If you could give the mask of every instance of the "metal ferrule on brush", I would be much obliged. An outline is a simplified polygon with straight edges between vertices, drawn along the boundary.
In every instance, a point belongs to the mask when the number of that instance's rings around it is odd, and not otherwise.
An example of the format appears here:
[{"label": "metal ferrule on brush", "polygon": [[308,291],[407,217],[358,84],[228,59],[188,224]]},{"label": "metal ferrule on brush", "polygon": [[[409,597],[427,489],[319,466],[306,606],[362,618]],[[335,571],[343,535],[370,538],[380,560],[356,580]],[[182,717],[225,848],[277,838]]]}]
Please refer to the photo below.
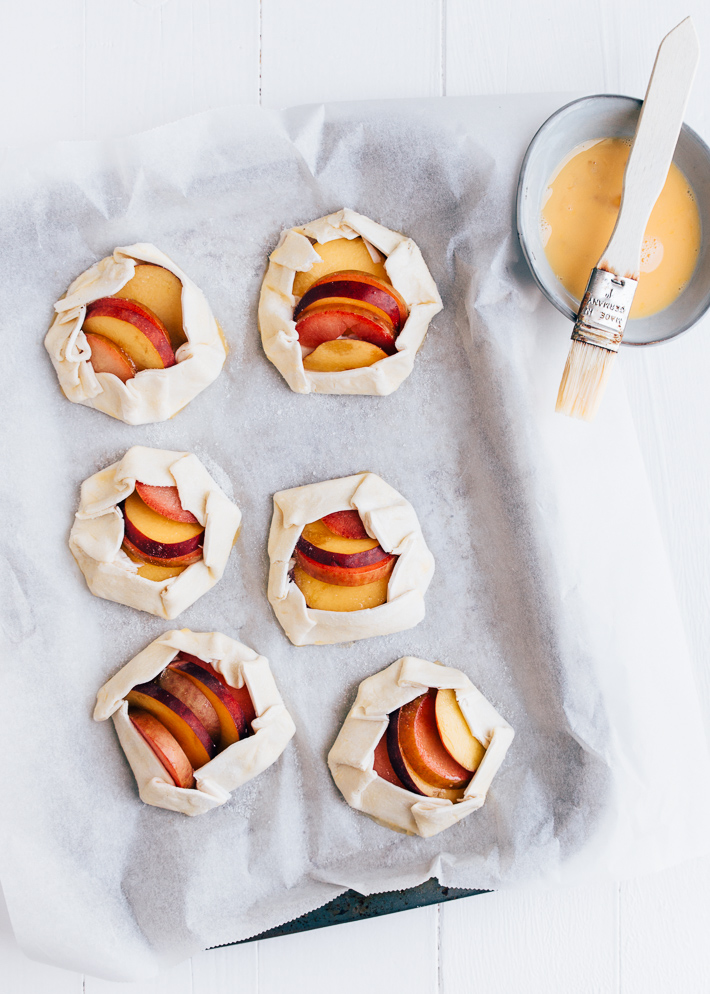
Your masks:
[{"label": "metal ferrule on brush", "polygon": [[620,277],[603,269],[595,268],[592,272],[580,306],[571,339],[612,351],[617,353],[621,342],[638,281],[625,277]]}]

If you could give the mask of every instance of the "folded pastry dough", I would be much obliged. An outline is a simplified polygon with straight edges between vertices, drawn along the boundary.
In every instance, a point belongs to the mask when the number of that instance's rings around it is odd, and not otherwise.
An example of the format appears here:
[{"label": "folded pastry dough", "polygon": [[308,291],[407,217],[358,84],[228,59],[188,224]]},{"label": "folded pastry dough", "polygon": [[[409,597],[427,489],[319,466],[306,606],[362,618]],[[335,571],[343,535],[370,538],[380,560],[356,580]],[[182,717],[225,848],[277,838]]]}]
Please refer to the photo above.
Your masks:
[{"label": "folded pastry dough", "polygon": [[[417,245],[410,239],[346,208],[305,225],[284,231],[271,255],[268,269],[262,287],[259,306],[259,325],[265,354],[279,370],[294,392],[307,393],[387,395],[394,391],[412,371],[415,356],[425,337],[430,321],[442,308],[442,302],[433,279]],[[394,287],[402,296],[410,309],[409,316],[395,342],[397,353],[364,368],[335,372],[305,371],[293,314],[297,302],[292,292],[296,272],[306,272],[321,260],[313,248],[311,239],[321,244],[339,238],[353,239],[361,235],[386,257],[384,265]]]},{"label": "folded pastry dough", "polygon": [[[424,594],[434,573],[434,559],[426,544],[414,509],[396,490],[374,473],[362,473],[348,477],[321,482],[280,492],[274,495],[274,510],[268,544],[270,563],[268,598],[278,619],[291,642],[296,645],[331,644],[398,632],[415,626],[425,615]],[[387,603],[370,609],[348,612],[318,610],[307,607],[303,593],[288,576],[294,564],[293,552],[304,526],[330,513],[350,509],[357,509],[369,535],[377,540],[385,551],[399,556],[389,581]]]},{"label": "folded pastry dough", "polygon": [[[167,620],[173,619],[205,593],[221,578],[241,521],[241,513],[217,485],[197,457],[190,453],[136,446],[128,450],[122,459],[84,481],[81,487],[81,500],[69,538],[70,549],[84,575],[93,594],[158,616]],[[121,548],[124,535],[124,518],[117,505],[133,492],[137,480],[152,486],[177,486],[182,507],[190,511],[205,528],[202,560],[189,566],[180,574],[162,581],[154,581],[137,575],[138,567]]]},{"label": "folded pastry dough", "polygon": [[[202,814],[225,803],[233,790],[250,780],[274,763],[295,733],[295,726],[275,684],[267,659],[246,646],[220,633],[198,633],[185,629],[169,631],[154,641],[128,663],[99,690],[93,719],[100,721],[112,717],[121,744],[138,783],[140,797],[145,803],[190,815]],[[208,763],[194,772],[196,788],[181,788],[166,780],[165,771],[150,747],[131,722],[125,697],[133,687],[156,678],[180,651],[187,652],[208,662],[236,689],[246,684],[258,718],[251,724],[255,733],[226,748]]]},{"label": "folded pastry dough", "polygon": [[[174,416],[218,376],[226,357],[226,349],[213,314],[201,290],[163,253],[150,243],[139,243],[126,247],[116,248],[112,256],[104,258],[79,276],[70,286],[66,295],[55,304],[56,316],[45,338],[45,346],[56,370],[62,390],[70,401],[94,408],[132,425],[164,421]],[[134,275],[136,261],[155,264],[172,272],[182,283],[183,330],[188,340],[176,351],[176,365],[166,369],[146,369],[124,383],[112,373],[95,372],[90,361],[90,349],[82,328],[88,302],[117,293]]]},{"label": "folded pastry dough", "polygon": [[[381,825],[406,834],[430,837],[453,825],[483,805],[489,787],[514,737],[514,731],[462,672],[456,669],[407,655],[360,683],[356,699],[328,755],[328,765],[336,784],[350,806],[367,814]],[[389,723],[388,714],[426,692],[429,687],[454,689],[459,706],[472,733],[486,749],[484,757],[465,790],[462,799],[454,802],[448,799],[422,796],[399,787],[379,777],[374,770],[374,751]]]}]

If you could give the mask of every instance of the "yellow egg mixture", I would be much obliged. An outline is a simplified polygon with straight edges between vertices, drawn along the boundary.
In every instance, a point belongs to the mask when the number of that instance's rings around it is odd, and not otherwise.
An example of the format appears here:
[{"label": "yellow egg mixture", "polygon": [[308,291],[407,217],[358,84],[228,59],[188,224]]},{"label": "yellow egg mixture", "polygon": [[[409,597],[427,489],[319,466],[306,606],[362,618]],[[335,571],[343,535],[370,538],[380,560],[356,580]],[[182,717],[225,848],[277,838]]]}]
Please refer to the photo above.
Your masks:
[{"label": "yellow egg mixture", "polygon": [[[541,213],[542,238],[548,260],[553,270],[566,289],[580,302],[589,277],[610,238],[619,210],[625,169],[631,146],[630,140],[612,138],[586,142],[576,147],[562,162],[549,182]],[[682,172],[672,164],[663,190],[652,212],[645,234],[641,258],[640,277],[629,318],[647,317],[665,308],[677,298],[689,281],[697,261],[701,239],[701,224],[693,191]]]}]

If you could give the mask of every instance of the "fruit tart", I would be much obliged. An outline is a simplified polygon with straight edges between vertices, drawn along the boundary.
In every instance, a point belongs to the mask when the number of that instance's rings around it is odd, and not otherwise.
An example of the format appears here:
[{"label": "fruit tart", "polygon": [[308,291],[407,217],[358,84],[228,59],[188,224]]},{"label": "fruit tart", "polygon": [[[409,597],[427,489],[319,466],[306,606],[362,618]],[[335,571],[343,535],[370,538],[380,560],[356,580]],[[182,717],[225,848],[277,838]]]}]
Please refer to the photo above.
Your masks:
[{"label": "fruit tart", "polygon": [[82,484],[80,505],[69,537],[69,546],[93,594],[171,620],[193,603],[220,579],[239,529],[242,513],[221,490],[194,454],[136,446],[128,450],[120,461],[95,474]]},{"label": "fruit tart", "polygon": [[393,488],[372,472],[354,475],[276,493],[269,542],[270,568],[268,598],[288,638],[296,645],[329,644],[394,633],[414,626],[425,616],[424,595],[434,572],[434,560],[426,545],[413,507]]},{"label": "fruit tart", "polygon": [[44,341],[63,391],[68,400],[102,411],[129,424],[147,424],[166,420],[174,416],[218,376],[226,357],[226,347],[219,328],[203,293],[175,263],[153,245],[142,243],[119,248],[79,276],[55,305],[56,315]]},{"label": "fruit tart", "polygon": [[145,803],[190,815],[202,814],[228,801],[231,792],[273,764],[295,733],[295,727],[276,686],[267,659],[244,645],[218,633],[198,633],[185,629],[166,632],[126,664],[99,692],[93,718],[99,722],[111,716],[121,744],[138,783],[140,797]]},{"label": "fruit tart", "polygon": [[395,390],[412,371],[415,356],[423,342],[431,319],[443,308],[437,288],[415,242],[347,208],[312,222],[283,232],[270,260],[260,296],[259,323],[264,350],[295,392],[386,395]]},{"label": "fruit tart", "polygon": [[359,685],[357,697],[330,751],[327,762],[337,786],[350,806],[365,813],[383,826],[406,834],[430,837],[462,820],[484,804],[488,789],[514,737],[513,730],[461,671],[415,657],[403,657]]}]

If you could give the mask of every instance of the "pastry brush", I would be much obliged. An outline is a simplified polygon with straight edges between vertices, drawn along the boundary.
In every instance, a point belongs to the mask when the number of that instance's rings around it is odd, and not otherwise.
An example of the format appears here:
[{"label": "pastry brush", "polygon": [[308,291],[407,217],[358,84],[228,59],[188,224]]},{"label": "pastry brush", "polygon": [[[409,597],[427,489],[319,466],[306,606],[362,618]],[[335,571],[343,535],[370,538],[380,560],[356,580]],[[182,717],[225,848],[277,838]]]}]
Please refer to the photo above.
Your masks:
[{"label": "pastry brush", "polygon": [[691,19],[687,17],[664,37],[659,48],[640,114],[624,177],[621,205],[612,235],[589,279],[574,326],[571,345],[558,393],[556,412],[591,421],[596,413],[621,342],[639,277],[641,253],[645,230],[652,210],[664,186],[672,160],[699,56],[699,45]]}]

